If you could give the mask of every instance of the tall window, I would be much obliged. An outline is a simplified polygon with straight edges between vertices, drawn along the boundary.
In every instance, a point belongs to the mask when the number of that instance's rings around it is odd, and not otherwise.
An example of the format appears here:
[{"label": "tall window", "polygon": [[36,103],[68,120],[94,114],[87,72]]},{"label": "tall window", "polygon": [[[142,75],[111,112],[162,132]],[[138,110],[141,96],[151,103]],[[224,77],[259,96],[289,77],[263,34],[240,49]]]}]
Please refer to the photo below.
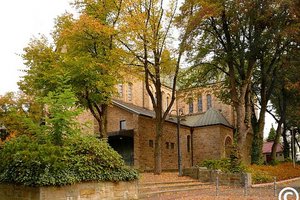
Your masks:
[{"label": "tall window", "polygon": [[198,98],[198,112],[203,112],[203,107],[202,96],[201,94]]},{"label": "tall window", "polygon": [[191,146],[191,137],[189,134],[187,137],[187,152],[190,152]]},{"label": "tall window", "polygon": [[132,83],[128,83],[128,92],[127,90],[128,101],[132,101]]},{"label": "tall window", "polygon": [[123,84],[118,84],[118,91],[119,97],[123,97]]},{"label": "tall window", "polygon": [[167,96],[166,101],[166,108],[168,108],[170,102],[170,98],[171,97]]},{"label": "tall window", "polygon": [[189,104],[189,113],[193,113],[193,99],[191,98],[190,97],[188,102]]},{"label": "tall window", "polygon": [[212,98],[210,94],[208,94],[207,97],[207,109],[210,109],[212,106]]}]

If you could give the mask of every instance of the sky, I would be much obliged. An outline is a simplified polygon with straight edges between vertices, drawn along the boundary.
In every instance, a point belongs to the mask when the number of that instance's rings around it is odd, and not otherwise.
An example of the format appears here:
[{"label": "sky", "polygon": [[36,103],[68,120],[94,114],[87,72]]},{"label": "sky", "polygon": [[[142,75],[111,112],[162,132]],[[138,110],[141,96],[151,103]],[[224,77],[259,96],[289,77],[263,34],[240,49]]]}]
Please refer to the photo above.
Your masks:
[{"label": "sky", "polygon": [[31,38],[40,36],[38,34],[43,34],[49,37],[49,34],[53,28],[54,24],[54,19],[66,11],[70,11],[73,9],[69,4],[70,0],[7,0],[1,2],[0,13],[0,24],[1,28],[0,35],[0,56],[1,60],[0,67],[0,96],[9,91],[18,91],[17,82],[22,74],[20,70],[25,69],[21,55],[23,52],[23,48],[27,46]]},{"label": "sky", "polygon": [[[66,11],[72,11],[72,8],[69,4],[71,0],[7,0],[1,2],[0,13],[0,24],[1,28],[0,35],[0,56],[1,60],[0,67],[0,95],[2,95],[9,91],[17,91],[18,89],[17,83],[22,75],[21,70],[25,69],[21,55],[23,52],[23,48],[27,46],[31,38],[38,37],[40,33],[49,37],[54,25],[54,19]],[[271,125],[274,121],[269,114],[266,118],[265,134],[269,132]]]}]

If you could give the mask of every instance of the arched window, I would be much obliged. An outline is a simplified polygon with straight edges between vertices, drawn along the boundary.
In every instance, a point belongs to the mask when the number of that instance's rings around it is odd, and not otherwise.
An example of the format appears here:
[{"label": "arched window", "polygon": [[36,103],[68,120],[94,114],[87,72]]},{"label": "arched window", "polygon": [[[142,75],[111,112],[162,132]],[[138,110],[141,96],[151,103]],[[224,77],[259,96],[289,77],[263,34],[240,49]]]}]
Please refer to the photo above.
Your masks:
[{"label": "arched window", "polygon": [[128,83],[128,88],[127,93],[128,101],[132,101],[132,83]]},{"label": "arched window", "polygon": [[203,112],[203,108],[202,95],[198,96],[198,112]]},{"label": "arched window", "polygon": [[232,147],[232,140],[230,136],[227,136],[225,140],[225,145],[224,143],[225,149],[225,156],[226,158],[230,158],[231,153],[233,145]]},{"label": "arched window", "polygon": [[191,98],[190,97],[188,101],[189,107],[189,113],[193,113],[193,99]]},{"label": "arched window", "polygon": [[119,97],[121,97],[122,99],[123,95],[123,84],[119,83],[121,84],[118,84],[118,91]]},{"label": "arched window", "polygon": [[207,109],[210,109],[212,106],[212,98],[210,94],[207,94]]}]

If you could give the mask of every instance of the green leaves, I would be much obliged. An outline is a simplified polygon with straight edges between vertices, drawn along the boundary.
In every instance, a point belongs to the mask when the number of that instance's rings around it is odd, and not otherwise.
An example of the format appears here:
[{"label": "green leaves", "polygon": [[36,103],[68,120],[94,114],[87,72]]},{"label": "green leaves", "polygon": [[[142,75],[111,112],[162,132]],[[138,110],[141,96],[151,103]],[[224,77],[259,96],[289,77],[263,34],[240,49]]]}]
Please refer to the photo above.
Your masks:
[{"label": "green leaves", "polygon": [[62,145],[62,141],[63,137],[68,135],[75,134],[80,132],[79,123],[76,119],[76,115],[77,116],[81,113],[82,109],[79,109],[76,104],[78,100],[77,99],[72,91],[71,87],[67,85],[64,85],[60,87],[54,92],[49,92],[47,96],[42,99],[42,103],[46,105],[46,109],[49,115],[46,119],[46,128],[45,132],[48,132],[51,136],[53,140],[56,145]]},{"label": "green leaves", "polygon": [[78,182],[89,181],[127,181],[137,179],[138,175],[136,171],[126,166],[118,153],[116,152],[104,141],[99,140],[91,136],[86,136],[74,135],[63,138],[64,141],[62,146],[54,145],[49,137],[41,134],[37,137],[24,136],[13,139],[5,144],[0,152],[0,182],[11,183],[15,183],[32,186],[46,186],[55,185],[57,186],[71,184]]}]

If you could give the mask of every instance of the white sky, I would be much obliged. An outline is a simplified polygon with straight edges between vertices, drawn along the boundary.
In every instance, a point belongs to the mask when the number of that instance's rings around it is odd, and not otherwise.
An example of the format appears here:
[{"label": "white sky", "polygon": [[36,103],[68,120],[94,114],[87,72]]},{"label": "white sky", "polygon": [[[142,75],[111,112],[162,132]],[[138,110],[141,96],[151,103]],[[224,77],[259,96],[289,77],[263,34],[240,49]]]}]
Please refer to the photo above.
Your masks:
[{"label": "white sky", "polygon": [[54,25],[54,20],[57,16],[62,14],[66,11],[72,10],[69,4],[70,0],[6,0],[1,2],[0,13],[0,24],[1,28],[0,35],[0,87],[0,95],[2,95],[6,92],[11,91],[17,91],[18,88],[16,84],[22,74],[19,70],[24,69],[23,61],[20,56],[23,52],[23,48],[26,47],[30,39],[41,34],[48,36]]},{"label": "white sky", "polygon": [[[17,91],[18,87],[17,82],[22,74],[20,70],[24,69],[23,61],[20,55],[23,53],[23,48],[26,47],[30,39],[41,34],[43,34],[49,37],[49,34],[53,28],[54,24],[54,19],[66,11],[71,11],[72,9],[69,4],[70,0],[6,0],[1,2],[0,13],[0,24],[1,28],[0,35],[0,88],[0,96],[9,91]],[[269,115],[266,120],[265,134],[269,132],[272,123],[274,123],[271,117]]]}]

